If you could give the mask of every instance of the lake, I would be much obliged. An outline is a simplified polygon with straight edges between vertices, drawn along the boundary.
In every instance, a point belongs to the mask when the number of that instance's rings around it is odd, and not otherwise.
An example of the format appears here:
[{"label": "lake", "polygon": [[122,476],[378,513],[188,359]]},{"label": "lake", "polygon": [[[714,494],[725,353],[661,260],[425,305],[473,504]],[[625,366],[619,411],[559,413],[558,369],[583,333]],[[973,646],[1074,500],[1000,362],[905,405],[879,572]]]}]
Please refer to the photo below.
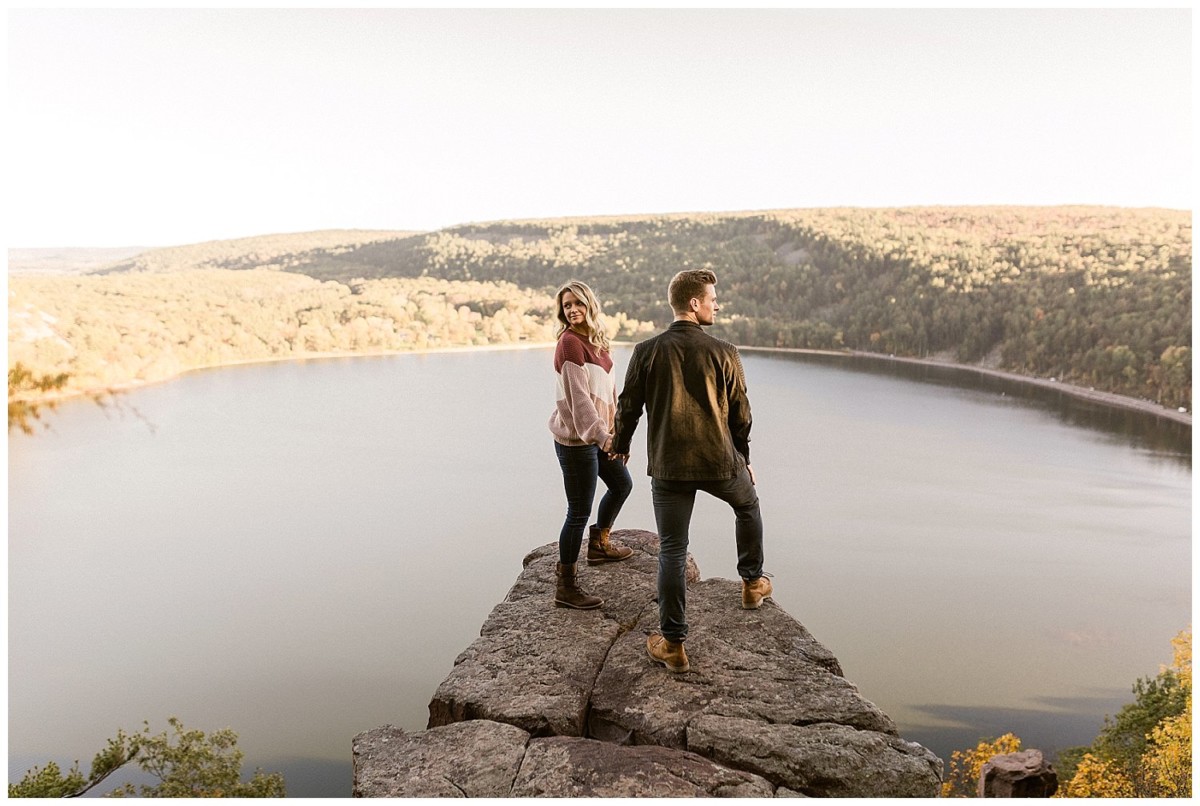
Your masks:
[{"label": "lake", "polygon": [[[229,726],[238,732],[247,768],[284,772],[290,796],[350,796],[352,736],[383,724],[423,730],[429,698],[518,575],[528,550],[556,540],[566,505],[547,423],[555,395],[550,348],[252,364],[200,372],[122,395],[116,408],[69,400],[48,417],[52,430],[9,435],[9,781],[37,762],[88,763],[118,728],[164,730],[169,715],[206,732]],[[755,421],[751,447],[764,517],[766,569],[774,575],[775,599],[839,657],[848,678],[897,722],[905,736],[942,755],[1008,731],[1047,751],[1092,741],[1106,716],[1131,699],[1131,685],[1171,661],[1171,640],[1191,619],[1191,428],[970,375],[816,357],[748,352],[743,355]],[[693,519],[691,549],[703,576],[736,578],[732,517],[725,505],[701,495]],[[615,527],[653,529],[642,423],[630,464],[636,488]],[[629,349],[613,354],[622,377]]]}]

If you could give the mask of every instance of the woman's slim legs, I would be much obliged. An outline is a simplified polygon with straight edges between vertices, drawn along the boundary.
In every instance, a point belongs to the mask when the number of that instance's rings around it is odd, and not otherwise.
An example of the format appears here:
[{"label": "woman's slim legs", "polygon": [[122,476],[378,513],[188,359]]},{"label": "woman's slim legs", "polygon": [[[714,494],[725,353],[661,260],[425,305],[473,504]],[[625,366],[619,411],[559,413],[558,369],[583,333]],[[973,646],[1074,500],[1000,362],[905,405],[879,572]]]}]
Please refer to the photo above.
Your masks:
[{"label": "woman's slim legs", "polygon": [[576,564],[582,543],[583,533],[587,526],[593,504],[598,474],[598,448],[594,446],[565,446],[555,442],[555,448],[563,475],[563,479],[567,502],[567,512],[559,538],[560,562],[565,565]]},{"label": "woman's slim legs", "polygon": [[627,468],[623,462],[611,459],[604,452],[598,452],[598,477],[605,483],[607,490],[600,502],[598,509],[597,526],[602,529],[611,528],[633,488],[633,484]]}]

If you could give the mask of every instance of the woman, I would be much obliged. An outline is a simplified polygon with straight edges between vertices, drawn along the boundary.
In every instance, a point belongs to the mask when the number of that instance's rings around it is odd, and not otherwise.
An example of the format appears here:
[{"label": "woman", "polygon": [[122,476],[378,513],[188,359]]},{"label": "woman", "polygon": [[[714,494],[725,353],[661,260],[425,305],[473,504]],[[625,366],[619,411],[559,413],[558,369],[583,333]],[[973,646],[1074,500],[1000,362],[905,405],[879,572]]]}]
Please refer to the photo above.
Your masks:
[{"label": "woman", "polygon": [[632,489],[632,480],[623,462],[610,457],[617,396],[609,340],[601,319],[600,305],[588,285],[572,280],[559,289],[556,296],[557,317],[561,325],[553,363],[558,377],[556,407],[549,422],[563,476],[568,506],[565,522],[560,533],[555,606],[592,610],[602,605],[602,599],[582,593],[576,581],[576,564],[599,478],[608,488],[599,505],[597,523],[590,527],[587,556],[589,565],[626,559],[633,553],[631,548],[611,543],[609,536],[612,524]]}]

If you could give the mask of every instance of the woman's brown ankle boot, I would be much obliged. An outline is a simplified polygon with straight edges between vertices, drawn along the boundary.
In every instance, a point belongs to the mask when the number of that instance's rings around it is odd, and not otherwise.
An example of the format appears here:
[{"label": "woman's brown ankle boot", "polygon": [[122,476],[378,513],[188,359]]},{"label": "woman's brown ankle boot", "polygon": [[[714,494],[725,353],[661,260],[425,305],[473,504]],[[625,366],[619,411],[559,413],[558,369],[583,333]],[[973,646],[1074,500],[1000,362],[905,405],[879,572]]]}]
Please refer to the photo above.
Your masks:
[{"label": "woman's brown ankle boot", "polygon": [[591,526],[589,532],[589,537],[587,555],[587,561],[590,565],[623,560],[631,556],[634,552],[631,548],[610,542],[610,529]]},{"label": "woman's brown ankle boot", "polygon": [[554,602],[555,606],[586,610],[599,608],[603,604],[603,600],[598,597],[587,595],[579,589],[576,576],[576,564],[556,564],[557,580]]}]

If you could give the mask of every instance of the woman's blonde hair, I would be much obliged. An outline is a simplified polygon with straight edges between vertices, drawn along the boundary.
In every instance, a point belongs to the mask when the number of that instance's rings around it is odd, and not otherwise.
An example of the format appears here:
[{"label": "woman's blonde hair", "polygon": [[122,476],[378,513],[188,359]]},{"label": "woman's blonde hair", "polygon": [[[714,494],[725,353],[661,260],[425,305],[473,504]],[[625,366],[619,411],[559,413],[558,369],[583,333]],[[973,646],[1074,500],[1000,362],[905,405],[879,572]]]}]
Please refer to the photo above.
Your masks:
[{"label": "woman's blonde hair", "polygon": [[588,330],[588,341],[599,349],[610,352],[610,341],[598,300],[589,285],[577,280],[570,280],[556,292],[556,314],[560,327],[556,334],[556,338],[560,337],[570,326],[563,312],[562,296],[569,291],[586,305],[585,320]]}]

